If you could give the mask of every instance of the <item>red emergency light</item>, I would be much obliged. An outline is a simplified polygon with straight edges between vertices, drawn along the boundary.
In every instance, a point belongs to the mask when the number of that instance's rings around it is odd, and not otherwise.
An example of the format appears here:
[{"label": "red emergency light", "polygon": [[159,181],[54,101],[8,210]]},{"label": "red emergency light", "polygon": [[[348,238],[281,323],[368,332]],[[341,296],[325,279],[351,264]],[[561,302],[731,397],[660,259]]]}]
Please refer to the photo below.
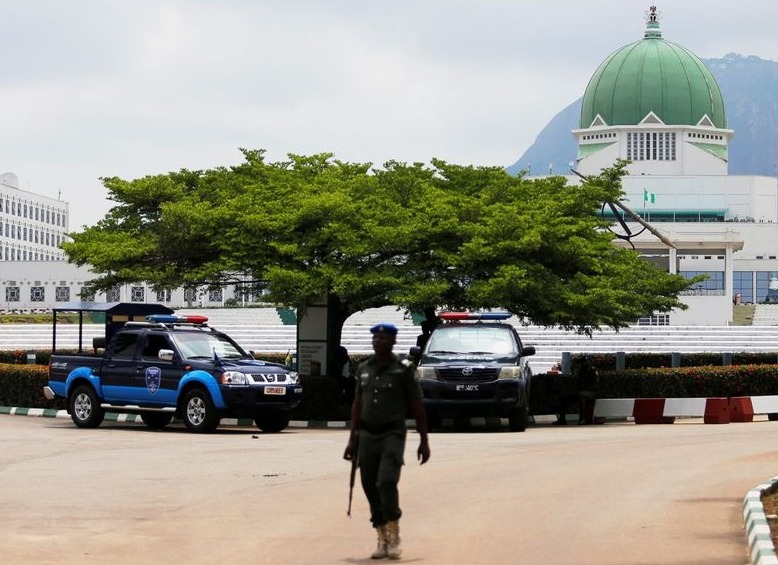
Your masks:
[{"label": "red emergency light", "polygon": [[208,322],[208,317],[201,315],[175,315],[155,314],[146,316],[147,321],[158,323],[185,323],[202,324]]},{"label": "red emergency light", "polygon": [[478,320],[506,320],[513,315],[509,312],[500,311],[502,312],[485,312],[481,313],[459,312],[444,312],[438,315],[438,317],[446,321]]}]

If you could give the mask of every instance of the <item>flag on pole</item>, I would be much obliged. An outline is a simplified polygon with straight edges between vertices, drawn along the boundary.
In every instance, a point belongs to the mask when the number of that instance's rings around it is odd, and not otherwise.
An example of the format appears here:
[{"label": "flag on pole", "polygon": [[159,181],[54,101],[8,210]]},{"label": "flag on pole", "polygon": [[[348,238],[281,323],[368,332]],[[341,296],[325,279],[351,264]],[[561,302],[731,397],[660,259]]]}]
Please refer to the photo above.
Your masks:
[{"label": "flag on pole", "polygon": [[656,197],[655,193],[648,191],[648,189],[644,189],[644,202],[655,203],[656,199]]}]

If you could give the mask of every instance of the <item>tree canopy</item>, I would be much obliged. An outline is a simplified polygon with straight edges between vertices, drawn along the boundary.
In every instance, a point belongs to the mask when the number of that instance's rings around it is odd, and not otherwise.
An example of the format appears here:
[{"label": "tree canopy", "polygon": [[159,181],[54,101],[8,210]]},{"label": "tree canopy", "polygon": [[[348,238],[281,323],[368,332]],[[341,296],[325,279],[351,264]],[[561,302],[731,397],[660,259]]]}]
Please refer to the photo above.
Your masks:
[{"label": "tree canopy", "polygon": [[263,150],[243,150],[244,161],[235,166],[199,171],[187,170],[129,180],[112,177],[102,179],[116,205],[95,225],[75,234],[62,246],[71,262],[90,266],[96,275],[91,290],[105,290],[118,284],[145,281],[157,289],[242,283],[246,278],[261,282],[270,300],[300,309],[327,294],[336,308],[339,328],[352,313],[373,307],[392,305],[414,311],[434,308],[505,309],[533,324],[562,327],[588,333],[603,326],[622,328],[643,315],[685,307],[677,297],[691,280],[656,269],[635,251],[616,246],[606,220],[598,214],[603,202],[620,200],[623,162],[574,187],[562,177],[528,178],[508,174],[502,167],[461,166],[434,159],[430,165],[389,161],[382,166],[338,161],[329,153],[306,156],[290,155],[286,161],[267,162]]}]

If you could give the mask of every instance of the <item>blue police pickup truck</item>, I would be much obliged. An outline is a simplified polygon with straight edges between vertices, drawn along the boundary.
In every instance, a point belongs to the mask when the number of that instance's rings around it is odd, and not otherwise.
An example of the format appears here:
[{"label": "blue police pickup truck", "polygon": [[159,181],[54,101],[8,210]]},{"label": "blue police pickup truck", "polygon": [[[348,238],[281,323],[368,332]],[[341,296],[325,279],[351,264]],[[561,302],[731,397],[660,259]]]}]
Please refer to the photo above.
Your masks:
[{"label": "blue police pickup truck", "polygon": [[224,417],[251,418],[261,431],[278,432],[288,427],[291,411],[301,401],[302,389],[297,373],[281,365],[256,360],[228,336],[207,325],[206,316],[148,315],[145,321],[128,321],[106,342],[105,338],[94,338],[94,349],[105,348],[101,356],[52,354],[49,366],[49,380],[44,392],[47,398],[63,397],[67,399],[68,411],[77,427],[94,428],[101,424],[107,411],[138,414],[147,427],[162,429],[175,417],[180,418],[190,431],[204,433],[213,431]]}]

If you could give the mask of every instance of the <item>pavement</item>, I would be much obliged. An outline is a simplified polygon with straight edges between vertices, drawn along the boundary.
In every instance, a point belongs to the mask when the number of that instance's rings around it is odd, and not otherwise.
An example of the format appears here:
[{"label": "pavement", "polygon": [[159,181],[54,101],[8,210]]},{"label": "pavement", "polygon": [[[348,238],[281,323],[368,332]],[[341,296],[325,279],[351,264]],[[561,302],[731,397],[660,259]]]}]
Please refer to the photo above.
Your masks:
[{"label": "pavement", "polygon": [[[764,483],[756,486],[746,493],[743,503],[743,514],[744,526],[751,565],[778,565],[778,558],[771,536],[769,524],[761,500],[763,494],[778,487],[778,475]],[[44,417],[62,419],[71,419],[66,410],[0,406],[0,414],[34,417]],[[289,426],[290,428],[347,429],[350,422],[340,421],[291,420]],[[110,422],[143,423],[139,415],[107,412],[104,420]],[[255,427],[252,419],[223,418],[220,423],[220,427]],[[477,427],[500,425],[499,419],[472,418],[470,424]],[[550,416],[531,417],[532,425],[550,425],[555,418]]]}]

